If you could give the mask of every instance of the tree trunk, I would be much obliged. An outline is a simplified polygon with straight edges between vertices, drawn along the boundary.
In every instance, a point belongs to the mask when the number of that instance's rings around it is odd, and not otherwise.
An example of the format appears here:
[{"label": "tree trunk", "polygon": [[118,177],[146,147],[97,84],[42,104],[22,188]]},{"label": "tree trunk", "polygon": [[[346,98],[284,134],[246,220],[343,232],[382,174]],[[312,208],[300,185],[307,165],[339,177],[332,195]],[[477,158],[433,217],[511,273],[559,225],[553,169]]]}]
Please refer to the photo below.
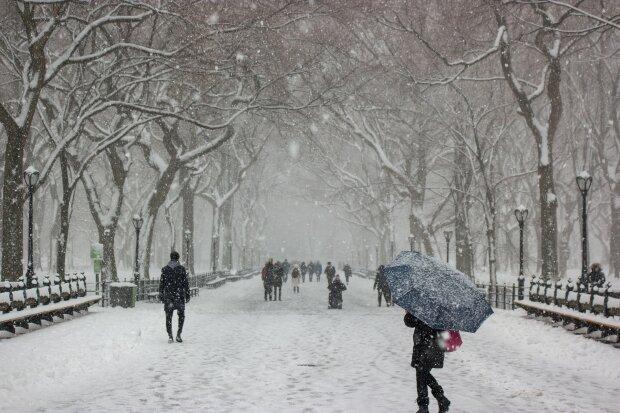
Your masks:
[{"label": "tree trunk", "polygon": [[20,278],[23,274],[23,212],[23,158],[24,146],[28,139],[28,130],[15,127],[10,127],[4,124],[7,135],[7,141],[5,146],[2,203],[2,259],[1,274],[5,280],[14,281]]},{"label": "tree trunk", "polygon": [[65,151],[62,151],[59,158],[60,164],[62,187],[62,200],[60,204],[59,215],[59,230],[58,235],[56,238],[56,271],[61,278],[64,279],[66,272],[66,258],[67,244],[69,232],[70,213],[71,205],[71,200],[73,189],[69,189],[69,167],[67,157]]},{"label": "tree trunk", "polygon": [[213,205],[212,212],[212,223],[211,246],[211,267],[212,271],[217,271],[219,265],[220,233],[219,229],[220,221],[220,207],[216,205]]},{"label": "tree trunk", "polygon": [[115,282],[119,280],[118,277],[114,245],[116,229],[114,225],[109,227],[103,227],[98,229],[99,241],[103,247],[103,264],[109,277]]},{"label": "tree trunk", "polygon": [[[538,169],[539,177],[539,187],[540,215],[541,232],[540,247],[542,263],[542,278],[547,279],[556,280],[558,275],[557,260],[557,201],[555,193],[553,178],[552,159],[549,160],[549,164],[545,165],[540,165]],[[551,158],[551,152],[548,156]]]},{"label": "tree trunk", "polygon": [[232,225],[234,205],[234,197],[231,197],[222,207],[220,215],[221,222],[220,229],[222,256],[222,266],[226,269],[232,269],[233,262],[232,251]]},{"label": "tree trunk", "polygon": [[615,173],[616,180],[613,186],[613,191],[611,194],[611,217],[610,246],[610,273],[613,271],[615,278],[620,278],[620,161],[618,161]]}]

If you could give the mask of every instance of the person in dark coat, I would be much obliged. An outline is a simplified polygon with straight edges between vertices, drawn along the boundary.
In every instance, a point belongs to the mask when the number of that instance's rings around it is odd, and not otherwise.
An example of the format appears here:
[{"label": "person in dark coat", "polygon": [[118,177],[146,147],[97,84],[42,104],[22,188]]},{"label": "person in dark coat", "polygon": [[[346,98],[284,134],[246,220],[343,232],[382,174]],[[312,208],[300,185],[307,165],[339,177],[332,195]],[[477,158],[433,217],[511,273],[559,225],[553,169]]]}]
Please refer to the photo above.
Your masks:
[{"label": "person in dark coat", "polygon": [[306,261],[303,261],[300,266],[301,275],[302,283],[305,283],[305,279],[307,272],[308,268],[305,262]]},{"label": "person in dark coat", "polygon": [[376,273],[375,280],[373,287],[373,290],[377,289],[378,297],[378,306],[381,308],[382,296],[384,296],[386,304],[389,307],[391,304],[391,294],[387,280],[384,273],[384,266],[380,265]]},{"label": "person in dark coat", "polygon": [[261,277],[263,282],[264,288],[264,301],[272,301],[272,290],[274,271],[273,259],[270,258],[265,265],[262,270]]},{"label": "person in dark coat", "polygon": [[450,402],[445,396],[443,390],[431,373],[432,368],[443,368],[444,358],[444,352],[439,346],[437,338],[441,331],[433,329],[418,319],[408,312],[407,312],[404,318],[404,322],[407,327],[414,328],[413,339],[414,344],[412,355],[411,366],[416,369],[417,394],[418,393],[417,403],[419,407],[418,413],[428,413],[429,398],[428,395],[428,387],[430,387],[432,394],[437,400],[440,413],[448,412]]},{"label": "person in dark coat", "polygon": [[315,266],[314,262],[310,261],[308,264],[308,278],[309,282],[312,282],[314,273],[315,273]]},{"label": "person in dark coat", "polygon": [[276,301],[276,300],[281,301],[282,290],[282,286],[284,277],[284,268],[280,262],[276,262],[274,266],[273,275],[273,279],[272,283],[273,287],[273,300]]},{"label": "person in dark coat", "polygon": [[290,271],[291,266],[287,259],[285,258],[284,262],[282,264],[284,272],[284,281],[286,284],[288,277],[288,275]]},{"label": "person in dark coat", "polygon": [[320,261],[317,260],[316,265],[316,274],[317,282],[320,282],[320,277],[323,271],[322,265],[321,265]]},{"label": "person in dark coat", "polygon": [[189,284],[186,269],[179,262],[179,253],[174,251],[170,255],[170,262],[162,269],[159,286],[159,295],[161,300],[164,304],[164,308],[166,317],[166,329],[169,339],[169,343],[173,342],[172,323],[173,311],[177,310],[178,324],[176,339],[177,342],[183,342],[181,337],[185,316],[185,305],[190,299],[190,295]]},{"label": "person in dark coat", "polygon": [[596,287],[601,289],[604,285],[606,280],[605,275],[602,270],[602,266],[598,263],[593,263],[590,267],[589,271],[587,275],[587,281],[590,288]]},{"label": "person in dark coat", "polygon": [[351,267],[348,263],[344,265],[343,269],[345,276],[346,282],[348,285],[350,279],[352,275],[352,269]]},{"label": "person in dark coat", "polygon": [[326,275],[328,283],[329,286],[333,281],[336,274],[336,270],[334,266],[330,263],[332,262],[328,262],[326,267],[325,268],[324,272]]},{"label": "person in dark coat", "polygon": [[329,304],[328,309],[342,309],[342,304],[343,300],[342,296],[342,292],[348,288],[340,281],[339,275],[335,275],[335,276],[331,283],[328,284],[329,293],[328,300]]}]

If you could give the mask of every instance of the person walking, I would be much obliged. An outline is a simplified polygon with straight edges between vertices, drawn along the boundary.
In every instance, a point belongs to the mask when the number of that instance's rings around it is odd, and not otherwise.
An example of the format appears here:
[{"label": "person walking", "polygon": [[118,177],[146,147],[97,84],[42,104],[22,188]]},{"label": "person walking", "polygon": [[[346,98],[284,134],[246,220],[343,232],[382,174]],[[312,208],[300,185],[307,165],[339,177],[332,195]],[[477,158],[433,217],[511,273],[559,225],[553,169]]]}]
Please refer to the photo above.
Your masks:
[{"label": "person walking", "polygon": [[284,268],[280,262],[276,262],[274,266],[273,277],[273,300],[281,301],[282,290],[282,286],[284,277]]},{"label": "person walking", "polygon": [[336,274],[333,279],[332,282],[328,283],[329,294],[328,299],[328,309],[342,309],[343,298],[342,297],[342,292],[346,290],[347,288],[341,281],[338,275]]},{"label": "person walking", "polygon": [[320,261],[317,260],[316,265],[316,274],[317,282],[320,282],[320,277],[323,271],[322,265],[321,265]]},{"label": "person walking", "polygon": [[314,262],[310,261],[308,264],[308,278],[309,282],[312,282],[315,269]]},{"label": "person walking", "polygon": [[347,286],[349,283],[349,279],[351,278],[352,274],[352,269],[351,267],[348,263],[344,265],[343,269],[345,276]]},{"label": "person walking", "polygon": [[180,343],[183,341],[181,336],[185,318],[185,304],[190,301],[190,295],[189,284],[186,270],[184,266],[179,263],[179,253],[175,251],[170,253],[170,260],[168,264],[162,268],[159,286],[159,296],[164,305],[166,321],[166,328],[169,343],[173,343],[172,321],[174,309],[177,311],[178,325],[176,337],[176,341]]},{"label": "person walking", "polygon": [[284,282],[286,283],[288,279],[288,277],[290,270],[291,267],[290,264],[286,258],[282,264],[284,272]]},{"label": "person walking", "polygon": [[329,285],[332,283],[336,274],[336,270],[334,266],[330,263],[332,262],[328,262],[324,272],[325,272],[327,278],[328,284]]},{"label": "person walking", "polygon": [[601,264],[597,263],[593,263],[590,267],[587,276],[587,280],[590,288],[596,287],[601,289],[604,285],[606,280],[604,272],[603,273]]},{"label": "person walking", "polygon": [[432,375],[430,371],[434,368],[443,368],[444,358],[444,352],[440,347],[438,343],[438,334],[441,332],[432,328],[425,324],[407,311],[403,321],[407,327],[414,328],[413,339],[414,344],[412,354],[411,366],[416,369],[417,394],[418,392],[417,403],[419,408],[417,413],[428,413],[429,398],[428,395],[428,387],[431,387],[431,392],[438,402],[440,413],[449,412],[450,401],[445,397],[443,389]]},{"label": "person walking", "polygon": [[306,264],[303,260],[300,266],[301,276],[302,283],[305,283],[305,279],[306,275],[308,269]]},{"label": "person walking", "polygon": [[271,257],[266,263],[262,270],[261,277],[263,282],[264,288],[264,301],[272,301],[272,294],[273,272],[273,260]]},{"label": "person walking", "polygon": [[391,293],[389,289],[389,286],[385,277],[384,270],[384,265],[380,265],[376,273],[375,280],[373,287],[373,290],[377,289],[378,297],[378,306],[381,308],[382,296],[384,296],[387,308],[391,305]]},{"label": "person walking", "polygon": [[292,282],[293,290],[294,293],[299,293],[299,292],[301,273],[298,265],[294,265],[293,269],[291,273]]}]

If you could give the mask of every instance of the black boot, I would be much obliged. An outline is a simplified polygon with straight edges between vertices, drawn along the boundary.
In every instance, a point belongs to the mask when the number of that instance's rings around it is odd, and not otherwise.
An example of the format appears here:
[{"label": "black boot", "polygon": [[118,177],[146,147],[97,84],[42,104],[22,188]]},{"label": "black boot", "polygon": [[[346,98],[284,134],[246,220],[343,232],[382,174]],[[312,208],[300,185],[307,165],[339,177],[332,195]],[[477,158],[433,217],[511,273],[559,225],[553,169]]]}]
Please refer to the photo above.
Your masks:
[{"label": "black boot", "polygon": [[445,396],[439,399],[438,398],[439,412],[440,413],[445,413],[449,411],[450,402]]},{"label": "black boot", "polygon": [[417,411],[417,413],[429,413],[429,410],[427,406],[420,406]]},{"label": "black boot", "polygon": [[178,343],[182,343],[183,341],[180,335],[177,335],[176,340]]}]

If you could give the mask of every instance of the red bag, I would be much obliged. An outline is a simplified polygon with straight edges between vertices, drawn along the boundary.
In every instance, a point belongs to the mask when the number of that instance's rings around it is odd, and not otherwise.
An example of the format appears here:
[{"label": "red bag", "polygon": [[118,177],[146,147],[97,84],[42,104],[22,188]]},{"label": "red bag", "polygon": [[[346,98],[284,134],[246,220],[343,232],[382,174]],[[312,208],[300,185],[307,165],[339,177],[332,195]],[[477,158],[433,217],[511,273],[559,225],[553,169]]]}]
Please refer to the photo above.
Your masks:
[{"label": "red bag", "polygon": [[264,267],[263,268],[261,272],[261,277],[262,281],[265,281],[267,276],[267,271],[268,271],[266,266]]},{"label": "red bag", "polygon": [[443,331],[439,334],[438,338],[438,342],[439,346],[443,351],[448,352],[453,352],[459,349],[462,345],[462,339],[459,331],[450,330],[448,331]]}]

